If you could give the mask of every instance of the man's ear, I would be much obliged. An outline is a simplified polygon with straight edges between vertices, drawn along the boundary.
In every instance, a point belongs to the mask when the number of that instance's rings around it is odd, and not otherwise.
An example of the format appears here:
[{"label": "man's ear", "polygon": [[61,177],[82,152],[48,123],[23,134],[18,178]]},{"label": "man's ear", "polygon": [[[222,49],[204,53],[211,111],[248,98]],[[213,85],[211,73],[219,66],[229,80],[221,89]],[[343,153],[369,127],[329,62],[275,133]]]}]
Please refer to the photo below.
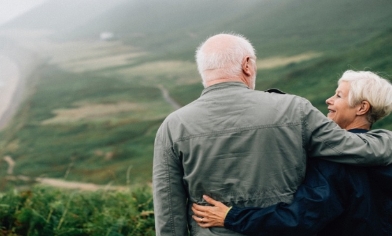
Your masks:
[{"label": "man's ear", "polygon": [[251,59],[248,55],[248,57],[246,57],[243,59],[242,66],[242,70],[245,75],[250,76],[252,74],[251,69],[250,62],[251,64]]},{"label": "man's ear", "polygon": [[369,102],[367,101],[363,101],[359,104],[356,114],[359,115],[364,115],[370,110],[371,106]]}]

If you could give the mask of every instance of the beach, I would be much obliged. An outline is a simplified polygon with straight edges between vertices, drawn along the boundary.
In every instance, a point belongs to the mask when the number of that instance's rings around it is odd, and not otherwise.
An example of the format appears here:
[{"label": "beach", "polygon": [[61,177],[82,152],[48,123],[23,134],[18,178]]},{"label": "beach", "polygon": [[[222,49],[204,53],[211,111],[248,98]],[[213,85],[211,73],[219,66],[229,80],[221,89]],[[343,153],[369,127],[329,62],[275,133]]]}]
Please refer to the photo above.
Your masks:
[{"label": "beach", "polygon": [[0,130],[4,128],[8,123],[12,117],[12,116],[16,110],[16,106],[15,102],[16,98],[20,93],[21,87],[21,75],[19,69],[17,65],[13,60],[8,57],[4,55],[0,55]]}]

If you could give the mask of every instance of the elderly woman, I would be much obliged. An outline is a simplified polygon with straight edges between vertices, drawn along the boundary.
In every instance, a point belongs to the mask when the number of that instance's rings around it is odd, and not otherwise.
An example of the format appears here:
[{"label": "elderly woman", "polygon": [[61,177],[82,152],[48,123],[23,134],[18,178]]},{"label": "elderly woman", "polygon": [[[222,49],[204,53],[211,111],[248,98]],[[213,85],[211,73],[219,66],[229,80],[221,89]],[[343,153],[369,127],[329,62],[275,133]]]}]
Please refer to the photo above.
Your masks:
[{"label": "elderly woman", "polygon": [[[248,207],[242,208],[234,206],[230,208],[225,205],[207,196],[203,198],[212,206],[202,206],[193,204],[194,220],[202,227],[225,227],[240,233],[251,235],[386,235],[392,235],[392,166],[380,167],[356,167],[319,160],[309,160],[306,176],[303,184],[299,187],[291,204],[282,203],[265,208]],[[371,129],[373,123],[389,114],[392,110],[392,85],[386,80],[371,72],[361,71],[346,71],[338,81],[338,87],[334,95],[326,100],[328,107],[328,117],[334,121],[342,128],[355,133],[363,133]]]}]

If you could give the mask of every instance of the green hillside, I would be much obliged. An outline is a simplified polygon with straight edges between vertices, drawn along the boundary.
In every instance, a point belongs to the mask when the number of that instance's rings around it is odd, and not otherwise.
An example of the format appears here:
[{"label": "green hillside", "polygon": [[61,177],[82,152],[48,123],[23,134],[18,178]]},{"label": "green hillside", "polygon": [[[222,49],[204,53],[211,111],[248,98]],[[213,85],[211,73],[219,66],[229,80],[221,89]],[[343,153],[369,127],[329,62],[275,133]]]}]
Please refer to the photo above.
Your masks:
[{"label": "green hillside", "polygon": [[[51,49],[42,53],[47,60],[27,84],[29,95],[11,124],[0,133],[0,156],[11,156],[16,163],[13,174],[17,176],[58,178],[66,180],[115,185],[150,183],[154,139],[156,131],[165,117],[175,109],[163,96],[165,89],[178,104],[185,105],[200,96],[202,88],[193,57],[197,45],[209,35],[224,31],[232,31],[244,34],[253,42],[260,58],[285,57],[313,53],[319,55],[310,59],[293,61],[265,68],[262,60],[258,61],[259,69],[256,89],[263,90],[274,87],[286,92],[304,96],[325,113],[325,99],[333,94],[338,78],[346,69],[369,70],[380,73],[384,78],[392,79],[392,31],[388,24],[392,19],[392,2],[385,0],[371,1],[359,0],[330,0],[316,1],[306,0],[248,1],[239,7],[237,2],[217,1],[200,1],[187,4],[174,0],[170,2],[153,1],[125,2],[118,9],[110,10],[96,18],[85,22],[83,26],[67,27],[67,31],[58,32],[57,41],[48,43],[44,40],[37,40],[37,49],[47,46]],[[4,161],[0,166],[0,191],[16,184],[25,185],[23,180],[12,181],[6,178],[7,166]],[[112,31],[119,37],[112,41],[98,42],[92,40],[103,30]],[[376,128],[392,128],[392,116],[377,123]],[[61,37],[68,35],[67,40]]]}]

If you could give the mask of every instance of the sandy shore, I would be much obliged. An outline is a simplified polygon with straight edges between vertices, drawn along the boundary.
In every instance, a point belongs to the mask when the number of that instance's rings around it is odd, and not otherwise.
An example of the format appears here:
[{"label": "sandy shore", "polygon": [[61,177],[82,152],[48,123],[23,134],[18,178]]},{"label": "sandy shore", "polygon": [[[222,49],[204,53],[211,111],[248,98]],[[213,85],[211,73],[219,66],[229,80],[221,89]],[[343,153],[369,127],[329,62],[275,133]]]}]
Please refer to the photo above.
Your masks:
[{"label": "sandy shore", "polygon": [[9,57],[0,54],[0,130],[5,127],[12,116],[13,110],[13,103],[21,82],[21,75],[18,68],[17,64],[12,61]]}]

